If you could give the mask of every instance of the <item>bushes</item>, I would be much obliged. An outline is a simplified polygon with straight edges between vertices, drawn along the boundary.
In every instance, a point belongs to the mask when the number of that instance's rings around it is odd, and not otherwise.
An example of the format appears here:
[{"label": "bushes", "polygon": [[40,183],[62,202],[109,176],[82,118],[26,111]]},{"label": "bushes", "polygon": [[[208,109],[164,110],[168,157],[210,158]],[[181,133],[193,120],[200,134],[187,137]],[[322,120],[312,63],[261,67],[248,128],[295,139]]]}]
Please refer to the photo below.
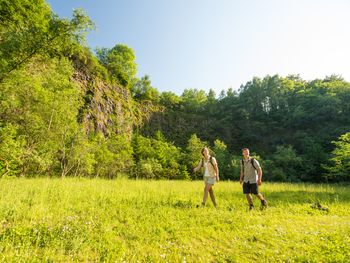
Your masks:
[{"label": "bushes", "polygon": [[163,135],[159,131],[154,138],[149,138],[136,134],[132,141],[134,159],[136,163],[132,170],[132,177],[137,178],[167,179],[188,179],[189,177],[184,165],[181,165],[181,153],[180,148],[176,147],[172,144],[166,141]]},{"label": "bushes", "polygon": [[333,165],[332,166],[328,166],[324,167],[329,171],[326,175],[326,180],[333,181],[349,181],[350,179],[350,132],[349,132],[342,135],[338,138],[338,141],[334,141],[333,143],[336,147],[332,153],[333,153],[333,157],[331,159]]},{"label": "bushes", "polygon": [[290,146],[277,146],[275,153],[271,157],[270,159],[266,161],[265,166],[266,164],[266,179],[274,181],[283,181],[294,182],[299,181],[300,176],[299,174],[301,169],[302,163],[302,158],[298,156],[293,148],[289,145]]},{"label": "bushes", "polygon": [[16,162],[19,167],[10,170],[12,174],[32,175],[49,174],[54,173],[54,169],[60,166],[60,162],[57,158],[59,152],[64,153],[71,142],[73,142],[79,130],[79,125],[76,117],[78,113],[78,109],[81,104],[80,97],[80,92],[78,86],[69,80],[73,73],[71,65],[67,59],[47,59],[38,57],[29,64],[22,70],[18,70],[13,73],[13,78],[9,78],[1,83],[2,93],[0,99],[0,126],[2,133],[0,156],[6,159],[9,153],[6,153],[7,144],[9,144],[12,139],[13,145],[11,162]]},{"label": "bushes", "polygon": [[25,145],[25,141],[23,137],[17,136],[17,128],[13,125],[9,124],[4,127],[0,128],[0,176],[9,175],[17,175],[21,173],[22,160],[24,156],[25,150],[23,146]]}]

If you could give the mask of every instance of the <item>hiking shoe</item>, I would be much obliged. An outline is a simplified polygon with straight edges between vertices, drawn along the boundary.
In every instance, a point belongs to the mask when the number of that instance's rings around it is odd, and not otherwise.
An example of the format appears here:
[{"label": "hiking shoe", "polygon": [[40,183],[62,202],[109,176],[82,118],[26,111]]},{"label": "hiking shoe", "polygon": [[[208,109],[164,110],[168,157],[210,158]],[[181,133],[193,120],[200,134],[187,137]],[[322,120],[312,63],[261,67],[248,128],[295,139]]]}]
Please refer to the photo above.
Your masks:
[{"label": "hiking shoe", "polygon": [[249,211],[250,210],[254,209],[254,205],[250,205],[249,207]]},{"label": "hiking shoe", "polygon": [[261,200],[261,204],[262,208],[267,208],[267,202],[264,198],[264,200]]},{"label": "hiking shoe", "polygon": [[196,208],[201,208],[205,207],[205,204],[201,203],[202,204],[198,204],[197,203]]}]

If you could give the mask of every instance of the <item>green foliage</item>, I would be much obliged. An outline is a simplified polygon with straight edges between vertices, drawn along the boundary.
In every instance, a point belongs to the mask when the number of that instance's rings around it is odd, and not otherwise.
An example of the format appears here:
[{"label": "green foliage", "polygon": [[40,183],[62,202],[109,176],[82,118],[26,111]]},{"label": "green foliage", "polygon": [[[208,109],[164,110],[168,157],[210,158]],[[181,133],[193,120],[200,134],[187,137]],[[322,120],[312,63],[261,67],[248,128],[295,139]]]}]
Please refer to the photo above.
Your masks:
[{"label": "green foliage", "polygon": [[271,158],[266,165],[265,181],[266,180],[285,181],[289,182],[298,181],[299,179],[299,172],[303,164],[302,158],[296,154],[295,150],[293,149],[291,145],[287,146],[277,146],[275,153],[271,157]]},{"label": "green foliage", "polygon": [[160,104],[168,109],[174,110],[179,109],[179,106],[182,100],[183,99],[175,94],[176,93],[170,92],[162,92],[160,96]]},{"label": "green foliage", "polygon": [[56,153],[64,150],[75,135],[78,128],[77,117],[78,109],[81,104],[80,97],[80,92],[76,85],[68,80],[72,73],[72,69],[68,61],[64,59],[56,60],[43,60],[39,59],[29,64],[25,69],[13,72],[14,78],[8,78],[2,83],[1,106],[0,115],[3,122],[16,128],[15,136],[22,146],[21,155],[21,175],[28,175],[39,174],[45,172],[51,173],[56,161]]},{"label": "green foliage", "polygon": [[205,104],[207,101],[207,97],[204,91],[203,90],[191,89],[185,89],[181,97],[182,97],[182,103],[184,107],[184,109],[190,112],[198,112],[203,111]]},{"label": "green foliage", "polygon": [[148,178],[159,179],[163,178],[170,179],[189,179],[188,175],[184,167],[180,165],[181,154],[180,149],[167,142],[159,130],[154,138],[149,138],[136,134],[133,139],[132,143],[134,156],[136,163],[131,176],[138,178]]},{"label": "green foliage", "polygon": [[221,180],[230,179],[234,179],[235,177],[234,171],[232,165],[230,161],[231,157],[229,152],[228,152],[226,144],[218,139],[214,141],[214,145],[213,150],[215,157],[217,161]]},{"label": "green foliage", "polygon": [[92,176],[96,170],[94,168],[98,161],[94,158],[93,149],[93,145],[88,139],[85,134],[84,130],[81,128],[76,130],[74,134],[65,140],[62,140],[61,147],[57,155],[59,161],[60,169],[60,173],[61,177],[72,176]]},{"label": "green foliage", "polygon": [[[262,156],[269,173],[268,178],[272,180],[303,181],[321,182],[327,180],[327,167],[331,165],[330,155],[334,147],[331,142],[350,129],[350,108],[348,102],[350,98],[350,84],[338,76],[332,76],[307,82],[303,80],[297,75],[291,75],[284,78],[277,75],[261,78],[254,78],[241,87],[238,92],[231,90],[221,92],[218,101],[211,90],[207,96],[204,91],[196,90],[187,90],[173,103],[168,100],[161,104],[165,106],[164,111],[154,115],[148,124],[143,128],[142,132],[147,135],[154,134],[154,130],[161,130],[166,135],[167,139],[184,148],[186,147],[188,138],[193,134],[197,134],[201,138],[212,143],[218,139],[225,142],[228,151],[234,160],[242,147],[249,147]],[[276,148],[285,145],[290,145],[295,153],[294,158],[292,152],[286,153],[288,158],[294,159],[291,171],[277,158]],[[231,161],[225,161],[221,166],[234,169]]]},{"label": "green foliage", "polygon": [[328,165],[329,161],[329,155],[322,146],[319,138],[314,138],[303,132],[297,132],[295,135],[296,140],[295,147],[296,149],[300,149],[301,154],[299,155],[302,159],[302,165],[299,172],[299,178],[303,181],[309,181],[320,182],[325,179],[321,175],[326,171],[323,167],[324,165]]},{"label": "green foliage", "polygon": [[133,98],[137,101],[143,101],[158,102],[159,98],[159,93],[157,89],[151,86],[151,82],[149,76],[147,75],[143,77],[140,80],[136,79],[131,91],[132,93]]},{"label": "green foliage", "polygon": [[336,147],[333,151],[333,157],[330,159],[332,160],[334,165],[332,166],[328,166],[327,168],[329,172],[326,176],[328,180],[335,181],[349,181],[350,177],[350,132],[349,132],[342,135],[337,139],[339,140],[333,142]]},{"label": "green foliage", "polygon": [[159,179],[163,177],[164,175],[164,170],[162,166],[157,159],[152,158],[148,158],[146,159],[142,159],[137,163],[135,168],[134,169],[134,174],[135,178],[154,179]]},{"label": "green foliage", "polygon": [[133,151],[130,140],[126,136],[120,135],[113,135],[109,138],[105,138],[100,132],[95,137],[93,141],[93,147],[92,151],[95,157],[96,162],[95,167],[94,176],[98,177],[102,177],[111,179],[116,177],[118,174],[122,174],[129,173],[133,165],[133,161],[132,156]]},{"label": "green foliage", "polygon": [[25,144],[26,144],[24,136],[18,136],[16,126],[9,124],[0,129],[0,170],[1,176],[9,175],[8,176],[20,174],[21,170],[22,162],[23,158],[25,155]]},{"label": "green foliage", "polygon": [[101,63],[107,68],[110,73],[119,83],[125,87],[129,87],[129,86],[133,81],[135,77],[137,70],[137,66],[135,60],[136,58],[133,50],[127,46],[120,44],[116,44],[112,49],[104,48],[100,48],[96,50],[97,55]]},{"label": "green foliage", "polygon": [[[207,146],[207,143],[198,138],[196,134],[193,134],[188,141],[187,147],[185,152],[183,156],[183,163],[187,166],[187,170],[192,172],[193,168],[196,167],[203,157],[201,153],[202,148]],[[192,179],[197,179],[202,178],[201,170],[192,175]]]},{"label": "green foliage", "polygon": [[61,19],[52,13],[49,7],[44,0],[28,1],[10,0],[3,0],[0,4],[0,11],[2,23],[0,23],[0,82],[12,72],[16,69],[24,66],[29,63],[31,59],[39,55],[45,56],[49,55],[54,56],[71,55],[74,50],[85,41],[85,32],[93,28],[91,20],[86,16],[82,10],[75,10],[71,20]]},{"label": "green foliage", "polygon": [[242,156],[234,155],[233,156],[232,154],[231,159],[229,164],[231,168],[230,170],[231,172],[229,177],[227,178],[234,180],[239,181],[240,177],[241,165]]},{"label": "green foliage", "polygon": [[[323,182],[348,180],[347,140],[345,135],[350,129],[350,84],[341,77],[336,75],[305,82],[299,75],[254,77],[236,91],[231,88],[221,92],[217,100],[214,90],[186,89],[180,97],[170,91],[160,93],[151,84],[149,76],[136,78],[137,68],[134,51],[126,45],[118,44],[111,48],[101,48],[96,51],[97,57],[85,45],[86,31],[93,29],[93,23],[82,10],[74,10],[72,19],[63,19],[54,14],[45,0],[1,0],[0,8],[0,173],[4,175],[39,176],[43,175],[78,176],[113,178],[125,173],[137,178],[200,179],[202,174],[189,175],[201,158],[200,149],[208,143],[212,146],[218,161],[222,179],[236,180],[239,173],[240,148],[249,147],[261,156],[266,180]],[[136,127],[140,134],[133,134]],[[339,137],[339,142],[331,144]]]},{"label": "green foliage", "polygon": [[[118,174],[131,172],[134,163],[130,141],[134,125],[140,125],[157,107],[147,102],[138,102],[132,99],[129,91],[111,82],[108,70],[127,82],[135,80],[136,66],[134,52],[125,45],[117,45],[106,53],[107,65],[102,65],[84,45],[85,33],[94,26],[82,10],[75,10],[71,20],[63,19],[52,13],[48,5],[43,1],[5,1],[0,2],[1,19],[0,26],[0,104],[0,171],[2,175],[38,176],[42,175],[79,176],[115,178]],[[187,174],[175,160],[165,164],[161,149],[157,156],[162,164],[175,170],[167,177],[176,178]],[[157,100],[158,91],[150,86],[150,79],[146,77],[141,80],[145,98]]]}]

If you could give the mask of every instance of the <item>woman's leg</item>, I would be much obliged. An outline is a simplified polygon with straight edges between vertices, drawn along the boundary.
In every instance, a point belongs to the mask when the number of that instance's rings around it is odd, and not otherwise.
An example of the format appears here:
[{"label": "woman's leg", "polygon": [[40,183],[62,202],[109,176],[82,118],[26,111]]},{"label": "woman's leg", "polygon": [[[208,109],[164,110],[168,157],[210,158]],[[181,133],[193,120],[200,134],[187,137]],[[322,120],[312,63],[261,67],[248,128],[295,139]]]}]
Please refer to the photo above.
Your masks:
[{"label": "woman's leg", "polygon": [[212,187],[212,185],[209,190],[210,197],[215,207],[217,206],[214,193]]},{"label": "woman's leg", "polygon": [[209,190],[211,187],[211,185],[207,183],[206,183],[204,188],[204,192],[202,204],[205,205],[207,200]]}]

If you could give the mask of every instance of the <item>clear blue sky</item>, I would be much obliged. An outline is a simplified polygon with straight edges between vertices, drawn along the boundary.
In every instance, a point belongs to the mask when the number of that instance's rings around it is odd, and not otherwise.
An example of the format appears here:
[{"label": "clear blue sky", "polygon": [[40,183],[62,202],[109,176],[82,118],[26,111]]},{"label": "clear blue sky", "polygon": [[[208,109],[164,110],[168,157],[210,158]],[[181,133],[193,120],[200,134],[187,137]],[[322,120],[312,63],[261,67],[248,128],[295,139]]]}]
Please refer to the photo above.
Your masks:
[{"label": "clear blue sky", "polygon": [[342,75],[348,82],[350,78],[350,1],[346,0],[146,0],[47,0],[54,12],[62,17],[70,17],[74,8],[83,8],[96,25],[97,30],[88,34],[88,44],[93,51],[96,47],[106,47],[110,48],[119,43],[126,44],[135,51],[138,68],[138,76],[149,75],[153,86],[160,91],[172,91],[179,95],[187,88],[194,88],[206,90],[213,89],[218,95],[221,90],[230,88],[237,89],[255,76],[299,74],[304,79],[309,80],[333,74]]}]

